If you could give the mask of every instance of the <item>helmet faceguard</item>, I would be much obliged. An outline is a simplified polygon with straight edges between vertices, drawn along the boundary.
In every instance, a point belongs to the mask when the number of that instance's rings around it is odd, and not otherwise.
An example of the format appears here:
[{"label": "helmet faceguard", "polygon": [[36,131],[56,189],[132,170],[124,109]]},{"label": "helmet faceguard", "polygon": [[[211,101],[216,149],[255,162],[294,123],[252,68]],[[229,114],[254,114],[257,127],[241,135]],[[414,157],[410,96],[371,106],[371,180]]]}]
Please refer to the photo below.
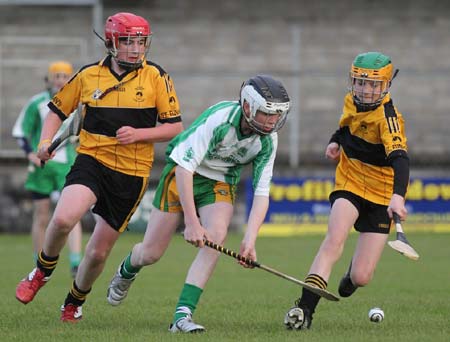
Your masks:
[{"label": "helmet faceguard", "polygon": [[368,52],[358,55],[355,59],[352,64],[349,76],[349,84],[348,89],[351,93],[356,104],[360,105],[369,109],[374,109],[380,104],[389,91],[393,77],[393,68],[390,57],[377,52]]},{"label": "helmet faceguard", "polygon": [[105,45],[109,53],[117,62],[119,66],[126,70],[131,70],[139,68],[145,60],[150,47],[152,34],[149,23],[143,18],[131,13],[121,12],[107,18],[105,26]]},{"label": "helmet faceguard", "polygon": [[[242,108],[244,108],[244,103],[248,103],[250,111],[248,116],[244,111],[244,116],[246,121],[252,130],[261,135],[265,135],[279,130],[284,124],[290,109],[290,100],[286,90],[280,82],[267,75],[258,75],[244,82],[241,88],[240,95],[240,103]],[[258,110],[266,115],[266,121],[262,122],[256,118]],[[274,115],[278,115],[278,120],[274,121],[268,117]]]}]

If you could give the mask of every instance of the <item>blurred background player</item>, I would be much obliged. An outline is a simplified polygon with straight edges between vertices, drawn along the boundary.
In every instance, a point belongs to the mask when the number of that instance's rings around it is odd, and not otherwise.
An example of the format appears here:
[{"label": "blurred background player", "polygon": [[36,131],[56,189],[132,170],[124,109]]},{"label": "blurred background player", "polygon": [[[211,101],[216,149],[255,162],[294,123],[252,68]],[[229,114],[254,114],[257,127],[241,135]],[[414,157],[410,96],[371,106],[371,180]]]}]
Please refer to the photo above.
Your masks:
[{"label": "blurred background player", "polygon": [[[37,156],[37,149],[44,120],[48,113],[47,105],[54,95],[69,79],[73,73],[72,65],[65,61],[55,61],[49,65],[47,74],[45,78],[46,90],[32,97],[22,110],[13,128],[12,134],[17,140],[20,146],[24,151],[29,162],[27,179],[24,188],[29,191],[33,200],[33,221],[31,231],[33,246],[34,260],[36,261],[38,252],[42,249],[46,228],[50,220],[51,202],[54,193],[58,196],[64,185],[66,175],[69,171],[75,159],[76,153],[74,145],[69,141],[57,149],[54,157],[45,167],[41,169],[41,161]],[[71,274],[74,278],[81,260],[82,238],[82,227],[78,221],[68,238],[70,265]],[[60,127],[62,131],[68,123],[69,119],[65,125]]]},{"label": "blurred background player", "polygon": [[[245,165],[252,164],[254,197],[245,235],[240,246],[240,254],[256,261],[255,241],[260,227],[264,220],[269,204],[269,192],[278,141],[277,131],[284,125],[290,108],[290,101],[284,86],[278,81],[267,75],[258,75],[244,82],[240,91],[240,101],[223,101],[207,109],[194,121],[190,127],[172,140],[166,152],[167,162],[158,185],[143,242],[136,244],[132,250],[119,267],[109,286],[107,300],[112,305],[119,305],[125,298],[131,285],[142,266],[153,264],[161,258],[165,251],[184,214],[184,239],[198,247],[203,247],[205,238],[220,244],[224,242],[233,213],[236,187],[239,182],[242,170]],[[204,288],[214,269],[220,253],[208,248],[201,248],[190,268],[178,301],[172,323],[168,329],[172,332],[202,332],[206,328],[193,322],[192,317]]]},{"label": "blurred background player", "polygon": [[46,232],[43,248],[38,256],[36,268],[16,287],[16,298],[24,304],[31,302],[38,291],[49,279],[57,264],[61,249],[74,224],[91,208],[96,217],[96,224],[87,245],[75,279],[61,309],[61,321],[66,322],[76,322],[82,318],[82,306],[95,281],[102,271],[107,258],[120,234],[126,229],[131,218],[146,190],[154,156],[153,143],[169,141],[183,129],[177,96],[171,78],[158,64],[145,61],[152,35],[148,21],[141,17],[130,13],[121,12],[107,18],[105,26],[105,45],[109,54],[100,61],[84,66],[55,96],[49,104],[50,111],[45,120],[38,152],[38,158],[45,161],[51,157],[48,152],[51,140],[62,123],[78,106],[80,102],[84,105],[84,118],[76,160],[66,179],[66,183]]},{"label": "blurred background player", "polygon": [[[326,150],[326,157],[337,162],[334,191],[330,195],[331,210],[329,218],[327,234],[314,260],[305,282],[325,289],[333,267],[342,254],[347,237],[353,226],[360,233],[354,254],[347,272],[339,283],[339,295],[347,298],[359,287],[367,285],[371,280],[387,240],[390,229],[393,213],[397,213],[403,221],[406,217],[405,197],[409,180],[409,162],[403,117],[393,104],[389,91],[392,81],[398,70],[394,72],[390,57],[377,52],[367,52],[359,55],[355,58],[351,67],[349,82],[349,93],[345,96],[343,111],[339,124],[339,128],[332,136]],[[304,288],[301,297],[285,316],[284,323],[289,329],[309,329],[320,297]]]}]

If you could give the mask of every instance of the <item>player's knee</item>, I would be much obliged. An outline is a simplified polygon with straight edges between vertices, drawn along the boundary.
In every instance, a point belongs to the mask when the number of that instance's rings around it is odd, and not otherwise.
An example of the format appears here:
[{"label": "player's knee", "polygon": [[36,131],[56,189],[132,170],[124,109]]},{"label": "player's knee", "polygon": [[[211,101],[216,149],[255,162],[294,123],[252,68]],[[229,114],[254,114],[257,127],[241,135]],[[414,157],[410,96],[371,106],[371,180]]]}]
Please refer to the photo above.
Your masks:
[{"label": "player's knee", "polygon": [[161,257],[161,255],[156,255],[152,253],[147,253],[142,256],[142,258],[140,264],[144,266],[153,264],[159,261]]},{"label": "player's knee", "polygon": [[331,255],[338,257],[342,254],[344,248],[345,242],[346,241],[342,239],[337,237],[331,236],[327,236],[322,246],[321,245],[321,250],[322,250],[328,254]]},{"label": "player's knee", "polygon": [[73,223],[71,219],[67,216],[59,214],[55,214],[52,219],[52,223],[59,231],[63,231],[64,232],[69,233],[73,227]]},{"label": "player's knee", "polygon": [[139,254],[138,259],[138,263],[140,266],[144,266],[153,264],[159,261],[163,254],[163,252],[153,248],[152,249],[142,248],[140,253]]},{"label": "player's knee", "polygon": [[225,241],[227,235],[228,227],[225,225],[219,225],[215,227],[211,230],[208,229],[208,234],[211,240],[218,244],[223,244]]},{"label": "player's knee", "polygon": [[85,257],[90,265],[98,265],[103,264],[106,260],[108,256],[109,252],[104,250],[98,249],[94,249],[90,248],[85,250]]},{"label": "player's knee", "polygon": [[361,287],[365,286],[371,281],[373,273],[371,272],[364,271],[362,272],[357,272],[353,273],[352,271],[351,280],[352,278],[352,283],[356,286]]}]

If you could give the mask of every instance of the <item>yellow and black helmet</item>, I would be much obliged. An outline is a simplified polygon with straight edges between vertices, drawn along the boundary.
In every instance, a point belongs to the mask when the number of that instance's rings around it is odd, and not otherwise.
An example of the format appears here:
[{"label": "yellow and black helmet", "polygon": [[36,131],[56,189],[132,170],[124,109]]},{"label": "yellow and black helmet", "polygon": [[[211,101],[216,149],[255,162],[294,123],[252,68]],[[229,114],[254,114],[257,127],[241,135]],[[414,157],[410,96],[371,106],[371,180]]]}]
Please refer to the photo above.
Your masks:
[{"label": "yellow and black helmet", "polygon": [[46,89],[50,92],[52,96],[69,80],[73,73],[73,68],[72,64],[66,61],[61,60],[59,61],[55,61],[50,63],[48,67],[47,74],[45,77]]},{"label": "yellow and black helmet", "polygon": [[358,55],[354,60],[351,67],[349,78],[349,90],[352,94],[355,102],[358,104],[368,106],[378,106],[389,91],[392,80],[395,76],[398,70],[394,71],[390,57],[378,52],[367,52]]},{"label": "yellow and black helmet", "polygon": [[73,73],[73,69],[72,64],[66,61],[55,61],[49,64],[48,69],[48,75],[59,73],[61,73],[68,74],[70,77]]}]

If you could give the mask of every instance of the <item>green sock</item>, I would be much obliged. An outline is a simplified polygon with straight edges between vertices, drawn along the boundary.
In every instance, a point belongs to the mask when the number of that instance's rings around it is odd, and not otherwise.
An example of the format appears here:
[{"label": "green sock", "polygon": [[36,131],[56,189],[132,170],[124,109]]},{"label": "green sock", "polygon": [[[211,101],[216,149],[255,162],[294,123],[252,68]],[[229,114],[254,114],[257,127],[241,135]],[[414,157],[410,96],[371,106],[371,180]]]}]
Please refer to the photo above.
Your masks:
[{"label": "green sock", "polygon": [[81,253],[77,252],[70,252],[69,257],[70,262],[70,266],[71,268],[76,267],[78,267],[81,261]]},{"label": "green sock", "polygon": [[141,269],[143,267],[136,267],[132,266],[131,261],[131,251],[122,263],[120,270],[121,276],[126,279],[130,279],[134,278]]},{"label": "green sock", "polygon": [[179,300],[176,307],[176,311],[174,315],[173,322],[174,323],[179,319],[186,316],[188,313],[193,314],[196,308],[198,302],[203,291],[204,290],[192,284],[185,283],[180,295]]}]

